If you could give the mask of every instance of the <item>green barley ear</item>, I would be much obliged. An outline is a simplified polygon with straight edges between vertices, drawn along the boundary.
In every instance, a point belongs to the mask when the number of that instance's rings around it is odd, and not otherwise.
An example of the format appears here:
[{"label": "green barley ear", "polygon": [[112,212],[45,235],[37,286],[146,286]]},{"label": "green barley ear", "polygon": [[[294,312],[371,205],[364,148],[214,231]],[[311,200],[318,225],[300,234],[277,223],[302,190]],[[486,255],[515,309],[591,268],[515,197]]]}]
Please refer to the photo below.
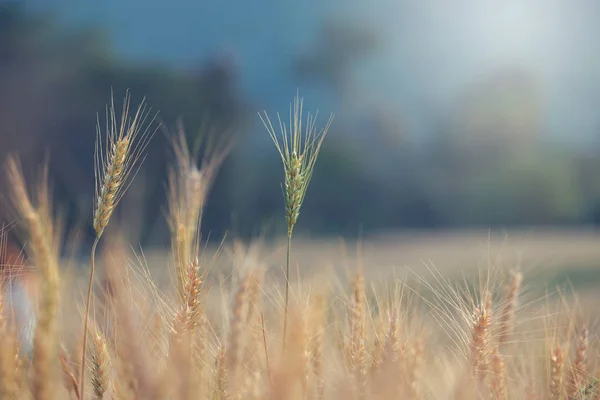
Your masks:
[{"label": "green barley ear", "polygon": [[333,115],[330,116],[325,126],[320,131],[316,127],[316,121],[318,113],[314,115],[308,114],[303,128],[303,101],[297,94],[290,108],[290,119],[289,126],[283,123],[278,113],[278,117],[280,134],[278,135],[266,112],[259,115],[279,153],[284,167],[284,183],[283,188],[286,213],[287,233],[288,240],[287,251],[285,305],[284,313],[283,346],[285,350],[287,326],[287,316],[289,292],[289,278],[291,243],[292,234],[298,219],[299,215],[321,146],[333,120]]},{"label": "green barley ear", "polygon": [[290,119],[289,126],[284,123],[278,113],[279,129],[279,135],[265,111],[259,115],[279,153],[284,167],[284,197],[286,209],[286,219],[288,231],[288,235],[291,235],[298,218],[314,168],[323,141],[329,129],[333,119],[333,115],[330,116],[326,124],[322,129],[318,130],[316,124],[318,113],[314,115],[309,113],[303,122],[303,99],[296,96],[293,103],[290,107]]}]

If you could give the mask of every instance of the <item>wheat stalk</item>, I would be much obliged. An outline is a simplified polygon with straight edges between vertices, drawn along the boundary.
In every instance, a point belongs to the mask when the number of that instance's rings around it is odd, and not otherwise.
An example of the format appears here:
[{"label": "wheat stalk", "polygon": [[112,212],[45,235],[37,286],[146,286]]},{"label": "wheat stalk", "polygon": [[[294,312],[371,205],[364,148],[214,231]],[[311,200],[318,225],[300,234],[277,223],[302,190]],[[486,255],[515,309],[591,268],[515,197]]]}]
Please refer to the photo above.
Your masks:
[{"label": "wheat stalk", "polygon": [[183,127],[180,123],[176,134],[171,134],[171,144],[176,161],[168,168],[168,222],[172,240],[172,250],[175,258],[178,287],[178,291],[181,297],[185,297],[186,277],[186,270],[189,264],[197,256],[195,247],[200,238],[200,229],[204,207],[210,190],[219,169],[232,147],[232,142],[227,139],[221,139],[211,131],[203,132],[195,149],[190,148]]},{"label": "wheat stalk", "polygon": [[[154,133],[150,128],[155,118],[149,119],[150,111],[146,106],[144,98],[132,118],[130,116],[130,95],[127,90],[123,104],[120,121],[117,119],[113,96],[111,100],[111,104],[106,113],[105,146],[102,145],[102,132],[98,121],[97,128],[97,137],[95,157],[96,191],[96,198],[93,217],[93,227],[96,233],[96,237],[92,246],[90,261],[90,272],[85,309],[81,365],[85,365],[85,358],[87,347],[87,338],[90,303],[93,289],[93,283],[95,268],[95,254],[98,243],[116,207],[130,184],[129,178],[134,170],[139,167],[142,155]],[[82,367],[80,377],[80,397],[83,397],[85,382],[85,368]]]},{"label": "wheat stalk", "polygon": [[43,176],[38,187],[37,207],[34,206],[28,193],[18,160],[10,156],[7,163],[7,177],[13,192],[13,203],[20,217],[24,220],[30,240],[29,244],[34,262],[41,274],[42,290],[41,305],[34,336],[33,350],[34,354],[33,363],[34,372],[33,385],[33,395],[38,399],[44,400],[54,398],[55,394],[54,374],[56,357],[58,349],[56,315],[58,310],[59,296],[58,249],[58,237],[60,233],[56,226],[52,216],[48,182],[47,169],[43,169]]},{"label": "wheat stalk", "polygon": [[289,299],[289,277],[292,234],[299,215],[321,146],[333,119],[332,114],[323,129],[317,131],[316,122],[318,113],[313,116],[309,113],[306,118],[305,127],[303,131],[303,99],[296,95],[293,103],[290,107],[290,117],[289,126],[283,123],[278,113],[280,135],[277,134],[266,112],[259,115],[271,138],[281,158],[284,169],[284,199],[286,211],[287,235],[286,282],[283,339],[283,349],[285,345],[287,330],[287,315]]}]

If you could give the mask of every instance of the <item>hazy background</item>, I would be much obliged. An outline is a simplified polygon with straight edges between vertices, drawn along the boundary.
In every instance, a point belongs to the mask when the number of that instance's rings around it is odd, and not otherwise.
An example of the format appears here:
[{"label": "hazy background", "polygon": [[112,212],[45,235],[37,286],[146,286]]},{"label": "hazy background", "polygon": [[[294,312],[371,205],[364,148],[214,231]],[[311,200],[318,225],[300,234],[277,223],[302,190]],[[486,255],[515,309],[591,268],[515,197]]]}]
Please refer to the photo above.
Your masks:
[{"label": "hazy background", "polygon": [[[305,99],[305,109],[320,110],[322,124],[330,111],[337,115],[315,170],[297,230],[313,236],[339,235],[351,238],[386,231],[428,229],[592,226],[600,221],[600,113],[598,107],[600,96],[600,3],[592,0],[420,0],[194,1],[107,0],[95,2],[58,0],[0,1],[0,162],[11,152],[20,152],[29,173],[49,154],[54,185],[69,223],[91,220],[94,175],[93,166],[96,115],[103,112],[113,87],[119,99],[128,87],[137,100],[143,95],[169,127],[181,117],[192,140],[207,118],[221,135],[235,135],[237,145],[218,176],[202,228],[218,241],[226,231],[242,237],[283,233],[280,160],[256,114],[261,110],[286,114],[297,89]],[[122,208],[145,246],[167,245],[168,235],[163,216],[166,159],[169,151],[161,132],[148,149],[148,158]]]}]

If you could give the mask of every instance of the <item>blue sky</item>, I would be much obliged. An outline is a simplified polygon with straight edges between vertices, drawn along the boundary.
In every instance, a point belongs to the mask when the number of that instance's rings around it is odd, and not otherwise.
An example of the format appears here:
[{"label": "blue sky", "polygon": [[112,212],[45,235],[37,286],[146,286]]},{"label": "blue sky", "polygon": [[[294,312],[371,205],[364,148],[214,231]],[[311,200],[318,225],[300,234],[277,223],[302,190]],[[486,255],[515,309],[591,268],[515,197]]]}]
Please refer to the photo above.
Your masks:
[{"label": "blue sky", "polygon": [[[98,24],[106,27],[123,57],[187,66],[221,51],[233,53],[240,68],[243,87],[249,95],[265,108],[285,111],[285,105],[294,94],[297,84],[290,76],[288,66],[296,53],[311,46],[322,20],[330,16],[354,18],[378,31],[385,38],[385,46],[376,56],[355,68],[352,80],[360,95],[346,107],[383,106],[402,110],[414,130],[426,130],[428,112],[432,110],[442,113],[452,109],[453,102],[470,85],[502,68],[516,66],[530,73],[540,84],[543,100],[543,125],[551,136],[584,141],[594,136],[600,128],[600,114],[597,109],[600,98],[600,48],[597,44],[600,3],[590,0],[506,0],[501,2],[490,0],[329,0],[315,1],[255,0],[251,2],[212,0],[173,0],[166,2],[143,0],[105,0],[97,2],[66,0],[28,0],[31,6],[52,8],[68,24]],[[328,106],[322,99],[311,98],[309,88],[300,88],[315,107]],[[352,109],[335,111],[352,115]]]}]

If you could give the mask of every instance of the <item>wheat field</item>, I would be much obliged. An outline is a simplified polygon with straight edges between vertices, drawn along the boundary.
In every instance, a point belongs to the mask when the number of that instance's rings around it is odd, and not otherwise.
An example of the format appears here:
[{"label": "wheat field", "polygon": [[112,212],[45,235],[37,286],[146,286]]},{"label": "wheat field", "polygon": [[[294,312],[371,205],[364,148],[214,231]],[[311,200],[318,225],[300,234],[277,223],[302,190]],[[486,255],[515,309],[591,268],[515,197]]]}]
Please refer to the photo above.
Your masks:
[{"label": "wheat field", "polygon": [[[527,230],[491,233],[483,231],[437,233],[412,232],[364,237],[356,241],[304,237],[294,230],[320,149],[332,119],[319,128],[315,117],[303,117],[302,100],[296,97],[290,111],[290,121],[273,124],[267,114],[260,115],[281,156],[287,236],[279,241],[225,239],[219,246],[205,244],[199,234],[204,206],[217,172],[232,144],[223,143],[207,148],[200,161],[191,151],[182,131],[171,135],[175,157],[169,170],[167,214],[171,238],[170,249],[141,249],[110,226],[113,215],[142,161],[147,143],[155,131],[154,116],[144,104],[133,110],[127,94],[121,110],[111,100],[105,126],[99,126],[95,165],[97,181],[92,227],[96,238],[84,265],[61,254],[62,223],[54,214],[51,190],[44,167],[38,182],[25,179],[17,155],[8,158],[5,167],[16,225],[10,228],[24,237],[27,271],[3,264],[3,297],[0,325],[0,399],[569,399],[600,399],[598,339],[595,319],[600,257],[595,231]],[[35,275],[35,290],[17,299],[21,274]],[[34,305],[29,315],[16,306],[25,302]]]}]

